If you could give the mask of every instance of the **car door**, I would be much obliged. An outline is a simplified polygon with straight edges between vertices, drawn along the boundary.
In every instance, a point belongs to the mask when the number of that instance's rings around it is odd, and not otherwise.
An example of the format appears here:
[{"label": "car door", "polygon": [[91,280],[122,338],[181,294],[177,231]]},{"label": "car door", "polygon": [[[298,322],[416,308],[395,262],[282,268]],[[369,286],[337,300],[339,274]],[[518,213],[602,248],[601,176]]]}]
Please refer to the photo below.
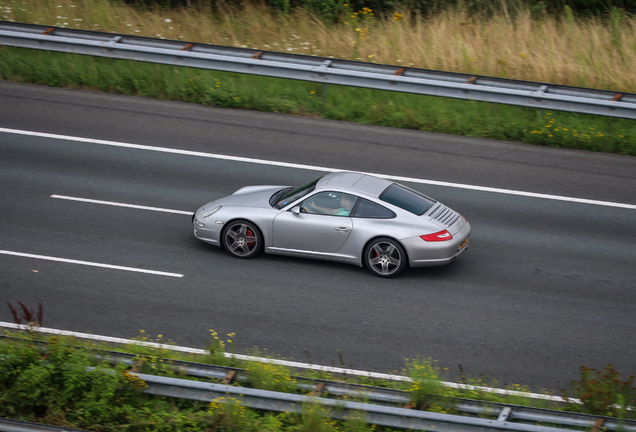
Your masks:
[{"label": "car door", "polygon": [[[285,211],[276,216],[273,225],[273,242],[275,248],[312,252],[331,253],[337,251],[344,243],[350,235],[353,225],[352,221],[346,210],[339,206],[343,194],[352,199],[354,205],[357,198],[349,194],[344,194],[337,192],[320,192],[304,200],[300,205],[301,211],[297,214],[291,211]],[[312,209],[308,207],[308,202],[319,203]],[[341,214],[333,214],[337,212]]]}]

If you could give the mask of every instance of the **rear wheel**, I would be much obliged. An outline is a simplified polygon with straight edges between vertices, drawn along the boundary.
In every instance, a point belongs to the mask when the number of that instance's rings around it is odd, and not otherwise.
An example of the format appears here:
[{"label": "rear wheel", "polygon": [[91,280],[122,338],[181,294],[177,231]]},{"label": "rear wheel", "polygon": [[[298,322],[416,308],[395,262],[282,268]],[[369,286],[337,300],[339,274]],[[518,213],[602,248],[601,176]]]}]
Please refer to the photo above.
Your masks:
[{"label": "rear wheel", "polygon": [[404,271],[408,263],[406,252],[400,243],[390,238],[378,238],[369,243],[365,249],[364,254],[364,262],[369,271],[376,276],[387,278],[394,277]]},{"label": "rear wheel", "polygon": [[243,220],[236,220],[227,224],[222,233],[222,242],[225,249],[229,254],[237,258],[248,259],[253,257],[259,253],[262,243],[262,235],[256,226],[251,222]]}]

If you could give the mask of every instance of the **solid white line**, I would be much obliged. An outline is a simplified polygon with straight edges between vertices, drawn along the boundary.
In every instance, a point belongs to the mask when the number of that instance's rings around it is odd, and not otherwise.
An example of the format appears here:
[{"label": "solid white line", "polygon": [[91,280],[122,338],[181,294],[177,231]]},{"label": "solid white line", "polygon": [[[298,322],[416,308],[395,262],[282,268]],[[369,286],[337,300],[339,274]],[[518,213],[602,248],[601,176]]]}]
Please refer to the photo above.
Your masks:
[{"label": "solid white line", "polygon": [[[343,171],[341,169],[266,160],[184,150],[111,141],[52,134],[4,128],[0,128],[0,132],[54,139],[88,143],[118,147],[160,152],[216,159],[292,168],[326,172],[332,172]],[[636,205],[578,198],[546,194],[478,186],[406,177],[372,173],[365,173],[384,178],[407,182],[457,188],[504,194],[586,204],[629,209],[636,210]]]},{"label": "solid white line", "polygon": [[122,207],[138,209],[146,210],[176,214],[191,215],[194,213],[192,212],[161,208],[129,204],[107,201],[89,199],[58,195],[53,194],[51,198],[67,200],[99,204]]},{"label": "solid white line", "polygon": [[[201,349],[134,340],[83,333],[40,327],[32,327],[5,322],[0,322],[0,327],[41,332],[75,337],[79,338],[119,344],[133,344],[160,349],[196,354],[208,355],[209,351]],[[307,369],[354,376],[361,376],[383,380],[413,382],[410,378],[404,376],[340,368],[275,359],[236,354],[224,352],[224,357],[248,361],[254,361],[275,364],[295,368]],[[565,401],[561,397],[541,394],[461,384],[449,382],[442,382],[443,386],[468,390],[475,390],[506,395],[510,395],[561,402]],[[577,399],[569,399],[576,404],[581,402]]]},{"label": "solid white line", "polygon": [[105,268],[135,272],[158,275],[180,278],[184,276],[183,274],[172,273],[128,267],[122,266],[98,263],[61,258],[10,251],[4,250],[0,250],[0,254],[22,257],[38,259],[52,261],[75,264],[96,267]]}]

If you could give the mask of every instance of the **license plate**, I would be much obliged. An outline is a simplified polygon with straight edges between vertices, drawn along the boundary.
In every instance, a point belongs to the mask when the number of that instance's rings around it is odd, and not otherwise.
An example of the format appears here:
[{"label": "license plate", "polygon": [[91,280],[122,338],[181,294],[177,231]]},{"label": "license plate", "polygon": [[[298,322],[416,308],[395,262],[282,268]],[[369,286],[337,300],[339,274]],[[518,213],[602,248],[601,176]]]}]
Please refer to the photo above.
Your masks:
[{"label": "license plate", "polygon": [[468,237],[467,237],[459,244],[457,250],[458,252],[464,248],[468,243]]}]

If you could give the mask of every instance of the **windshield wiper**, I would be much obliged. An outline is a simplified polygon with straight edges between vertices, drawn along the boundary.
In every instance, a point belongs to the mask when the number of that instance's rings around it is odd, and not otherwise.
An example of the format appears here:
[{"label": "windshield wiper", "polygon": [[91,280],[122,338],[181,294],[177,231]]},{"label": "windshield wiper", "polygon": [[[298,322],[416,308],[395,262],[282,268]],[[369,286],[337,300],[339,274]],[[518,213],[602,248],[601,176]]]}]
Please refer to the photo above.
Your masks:
[{"label": "windshield wiper", "polygon": [[275,207],[277,203],[279,198],[285,193],[293,189],[293,187],[288,187],[282,189],[278,191],[273,194],[269,201],[270,206]]}]

